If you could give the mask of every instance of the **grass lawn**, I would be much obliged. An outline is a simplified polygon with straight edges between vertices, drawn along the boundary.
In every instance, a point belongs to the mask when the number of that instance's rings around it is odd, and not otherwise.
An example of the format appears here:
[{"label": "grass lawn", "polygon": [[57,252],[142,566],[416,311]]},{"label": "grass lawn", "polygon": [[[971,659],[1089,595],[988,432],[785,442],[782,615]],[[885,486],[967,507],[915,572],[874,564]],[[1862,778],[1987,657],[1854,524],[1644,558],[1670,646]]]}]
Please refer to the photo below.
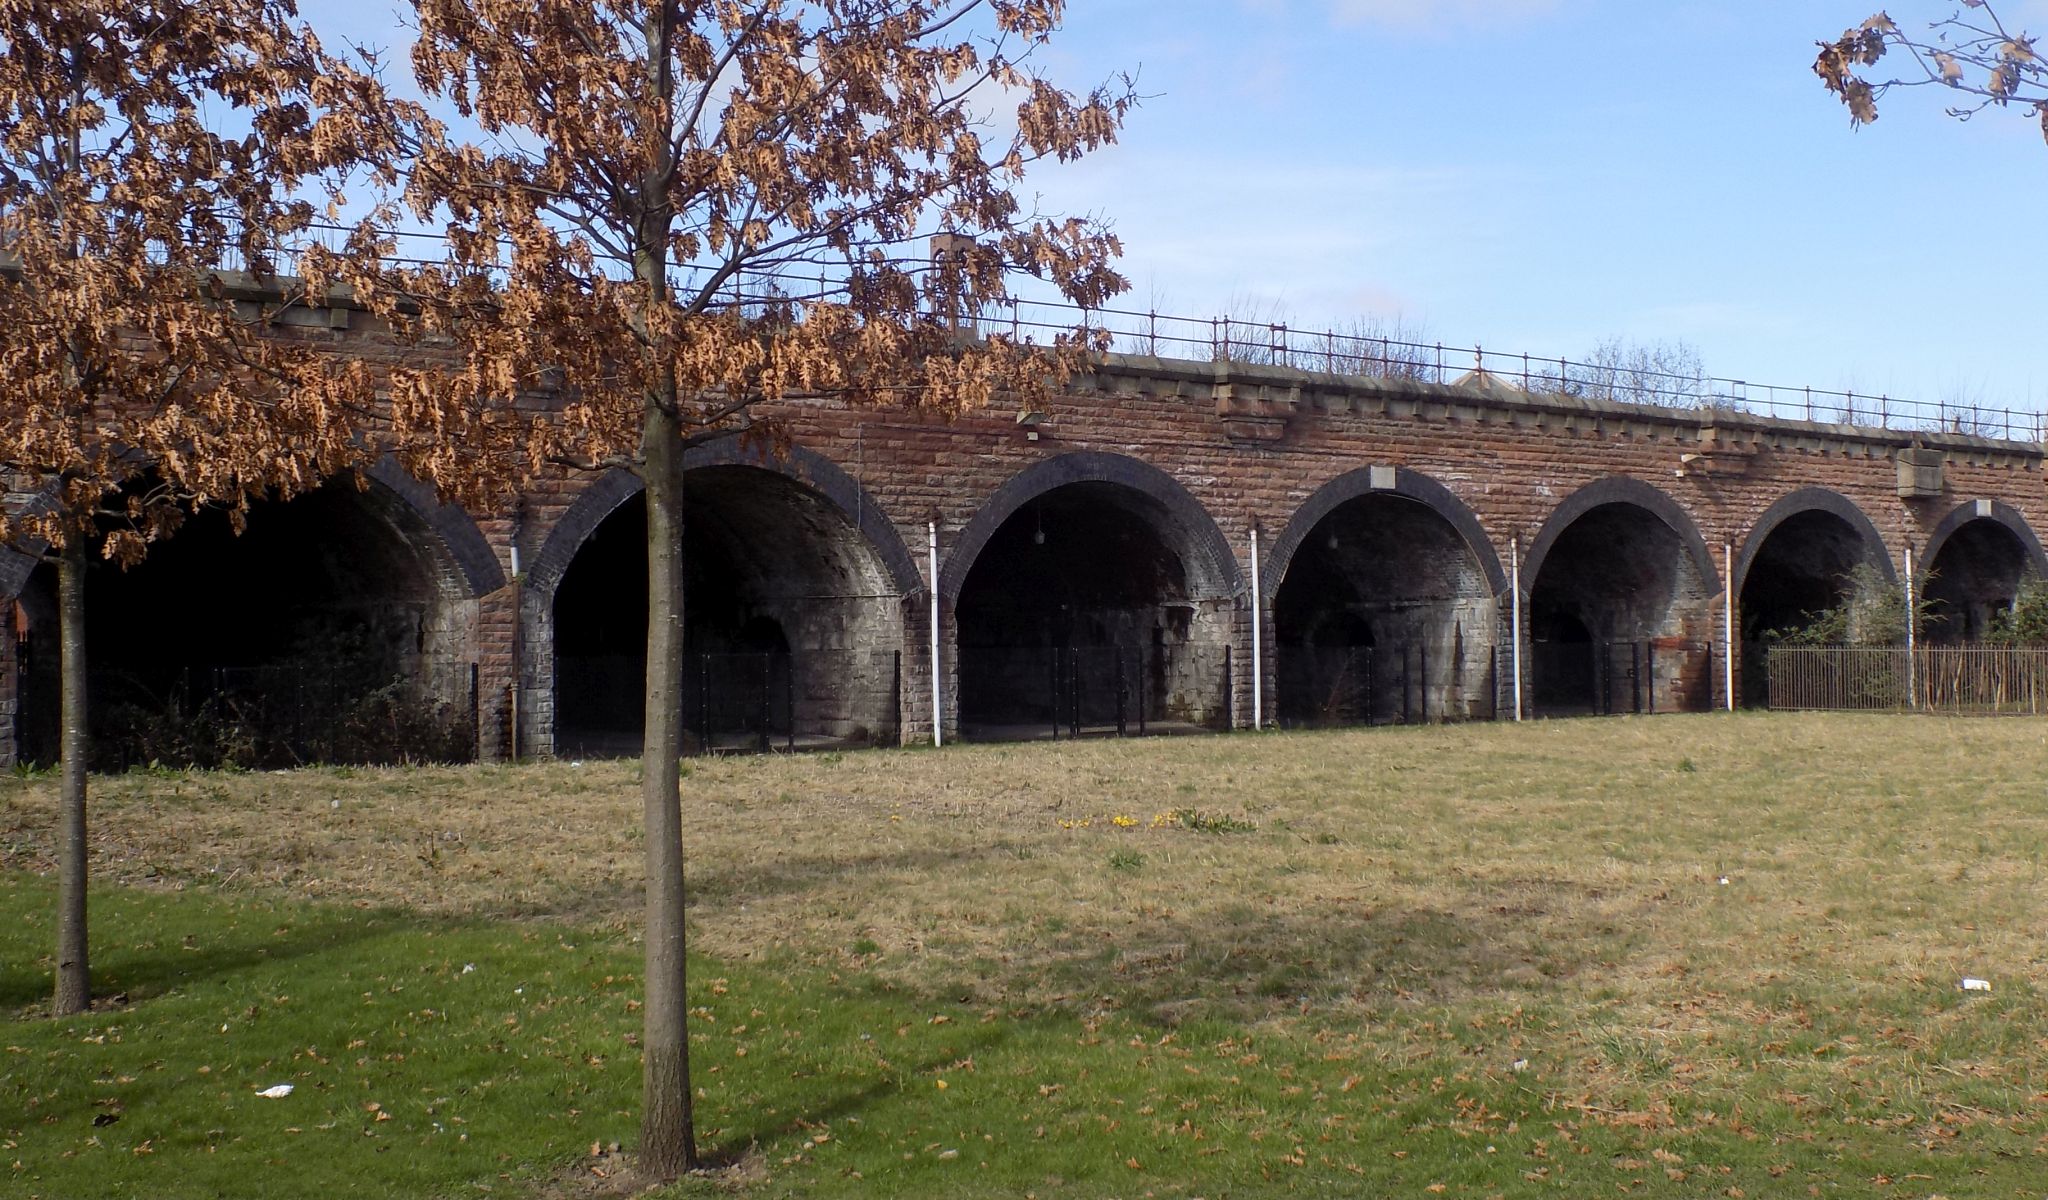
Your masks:
[{"label": "grass lawn", "polygon": [[[676,1195],[1226,1197],[1278,1195],[2040,1197],[2048,1171],[2048,724],[1747,714],[698,761],[684,787],[692,874],[693,1048],[701,1140],[725,1167]],[[94,781],[95,990],[126,997],[84,1018],[48,1021],[55,780],[0,781],[0,1194],[29,1197],[306,1195],[591,1196],[622,1187],[637,1126],[638,804],[631,763],[424,770],[126,776]]]}]

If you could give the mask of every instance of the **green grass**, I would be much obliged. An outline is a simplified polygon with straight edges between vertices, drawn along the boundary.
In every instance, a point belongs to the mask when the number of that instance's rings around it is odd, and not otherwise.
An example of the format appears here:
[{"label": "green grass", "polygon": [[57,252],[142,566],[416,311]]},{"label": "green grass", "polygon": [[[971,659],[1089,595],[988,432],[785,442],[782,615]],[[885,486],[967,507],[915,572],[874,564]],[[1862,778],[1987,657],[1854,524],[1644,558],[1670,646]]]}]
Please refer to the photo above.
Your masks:
[{"label": "green grass", "polygon": [[[727,1171],[677,1191],[763,1196],[2038,1196],[2048,1168],[2048,951],[2039,935],[2048,903],[2048,737],[2033,723],[1703,718],[703,762],[686,788],[695,868],[693,1038],[702,1140]],[[97,782],[96,987],[129,1003],[65,1023],[39,1017],[49,973],[48,780],[0,784],[0,1004],[16,1010],[0,1051],[0,1193],[29,1196],[322,1194],[344,1178],[365,1195],[584,1195],[619,1163],[590,1149],[633,1140],[638,1079],[630,767],[121,778]],[[1991,994],[1957,991],[1963,973],[1991,976]],[[1194,796],[1205,821],[1165,820]]]}]

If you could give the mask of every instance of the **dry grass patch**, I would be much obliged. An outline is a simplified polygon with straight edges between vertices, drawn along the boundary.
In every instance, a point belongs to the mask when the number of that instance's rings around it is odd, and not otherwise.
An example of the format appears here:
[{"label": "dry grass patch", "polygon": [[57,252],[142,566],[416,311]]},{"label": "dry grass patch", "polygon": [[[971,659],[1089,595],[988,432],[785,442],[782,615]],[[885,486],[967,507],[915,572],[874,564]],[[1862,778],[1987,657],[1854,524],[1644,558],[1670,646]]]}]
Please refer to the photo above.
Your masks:
[{"label": "dry grass patch", "polygon": [[[1443,1037],[1463,1038],[1486,1069],[1539,1055],[1596,1115],[1619,1095],[1752,1094],[1752,1072],[1777,1072],[1763,1104],[1834,1103],[1877,1080],[1920,1120],[2048,1090],[2048,1044],[2025,1002],[2045,990],[2040,914],[2048,909],[2048,737],[2035,722],[1743,715],[1001,747],[696,761],[684,787],[695,947],[718,958],[798,962],[939,996],[1017,1008],[1117,1009],[1169,1024],[1195,1018],[1384,1022],[1376,1052],[1390,1063],[1442,1053]],[[630,926],[641,900],[636,768],[627,762],[232,775],[135,774],[96,783],[93,868],[101,879],[401,905],[421,911]],[[0,784],[5,866],[45,867],[54,811],[53,780]],[[1993,978],[1992,997],[1959,997],[1963,974]]]}]

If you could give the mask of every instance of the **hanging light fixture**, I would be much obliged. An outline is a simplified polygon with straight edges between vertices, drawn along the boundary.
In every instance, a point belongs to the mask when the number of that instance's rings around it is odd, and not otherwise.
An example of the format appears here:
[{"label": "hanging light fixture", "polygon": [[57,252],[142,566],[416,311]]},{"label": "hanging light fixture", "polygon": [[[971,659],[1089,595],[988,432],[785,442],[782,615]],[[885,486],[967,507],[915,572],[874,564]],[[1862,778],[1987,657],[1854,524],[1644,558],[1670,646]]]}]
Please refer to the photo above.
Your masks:
[{"label": "hanging light fixture", "polygon": [[1034,545],[1044,546],[1046,540],[1042,522],[1042,505],[1034,505],[1035,527],[1033,538]]}]

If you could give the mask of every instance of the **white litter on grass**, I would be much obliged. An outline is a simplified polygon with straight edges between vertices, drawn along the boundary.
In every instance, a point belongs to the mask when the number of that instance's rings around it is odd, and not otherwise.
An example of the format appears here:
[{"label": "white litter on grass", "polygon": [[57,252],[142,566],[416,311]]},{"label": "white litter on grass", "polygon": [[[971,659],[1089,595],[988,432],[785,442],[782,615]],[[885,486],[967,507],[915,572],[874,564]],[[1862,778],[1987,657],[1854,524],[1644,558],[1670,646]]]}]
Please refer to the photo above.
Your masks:
[{"label": "white litter on grass", "polygon": [[1529,1067],[1529,1063],[1527,1059],[1517,1059],[1511,1065],[1513,1071],[1518,1073],[1526,1071]]},{"label": "white litter on grass", "polygon": [[286,1083],[281,1083],[259,1091],[256,1095],[267,1098],[282,1098],[291,1094],[294,1089],[294,1085]]},{"label": "white litter on grass", "polygon": [[1961,990],[1988,992],[1992,990],[1992,985],[1988,980],[1972,977],[1965,977],[1961,982]]},{"label": "white litter on grass", "polygon": [[1720,886],[1728,886],[1730,883],[1730,878],[1724,875],[1719,877],[1718,882]]},{"label": "white litter on grass", "polygon": [[468,974],[473,972],[477,969],[474,963],[466,963],[461,970],[461,974]]}]

